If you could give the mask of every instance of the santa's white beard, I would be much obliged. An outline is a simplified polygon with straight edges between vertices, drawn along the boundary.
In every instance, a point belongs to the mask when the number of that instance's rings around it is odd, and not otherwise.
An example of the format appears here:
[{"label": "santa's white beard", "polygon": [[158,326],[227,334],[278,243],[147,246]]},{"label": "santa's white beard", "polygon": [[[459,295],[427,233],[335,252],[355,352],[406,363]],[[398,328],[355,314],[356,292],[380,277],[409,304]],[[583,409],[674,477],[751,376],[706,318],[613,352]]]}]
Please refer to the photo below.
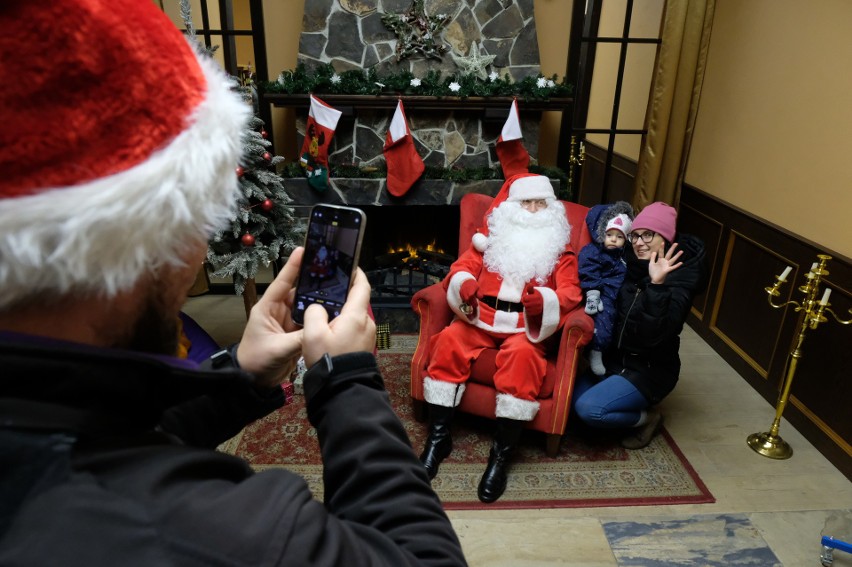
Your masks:
[{"label": "santa's white beard", "polygon": [[520,202],[506,201],[493,210],[488,219],[488,243],[484,252],[484,263],[489,270],[497,273],[505,279],[514,281],[521,285],[534,279],[540,284],[544,283],[556,265],[570,238],[570,226],[567,221],[563,205],[557,200],[549,200],[546,208],[535,213],[528,212],[520,206]]}]

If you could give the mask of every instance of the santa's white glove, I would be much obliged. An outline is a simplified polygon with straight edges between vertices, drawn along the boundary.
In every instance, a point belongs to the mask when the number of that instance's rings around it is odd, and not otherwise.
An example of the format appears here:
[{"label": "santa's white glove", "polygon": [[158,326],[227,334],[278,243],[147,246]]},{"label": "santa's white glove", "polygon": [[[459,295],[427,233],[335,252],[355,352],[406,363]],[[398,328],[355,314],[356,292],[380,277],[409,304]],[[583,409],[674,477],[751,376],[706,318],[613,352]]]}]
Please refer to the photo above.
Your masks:
[{"label": "santa's white glove", "polygon": [[589,315],[594,315],[604,310],[603,304],[600,298],[600,290],[590,290],[586,292],[587,298],[585,308],[585,312]]}]

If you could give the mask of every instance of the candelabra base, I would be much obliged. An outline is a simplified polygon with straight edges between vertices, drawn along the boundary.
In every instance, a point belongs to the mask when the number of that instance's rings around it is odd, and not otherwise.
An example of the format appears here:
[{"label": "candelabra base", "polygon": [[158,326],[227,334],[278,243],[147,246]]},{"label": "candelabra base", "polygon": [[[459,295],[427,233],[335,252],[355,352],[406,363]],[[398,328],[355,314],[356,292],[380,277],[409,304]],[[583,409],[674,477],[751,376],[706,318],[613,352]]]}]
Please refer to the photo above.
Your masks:
[{"label": "candelabra base", "polygon": [[747,444],[756,452],[764,456],[775,459],[787,459],[791,457],[793,453],[792,447],[779,436],[766,432],[761,433],[755,433],[747,437]]}]

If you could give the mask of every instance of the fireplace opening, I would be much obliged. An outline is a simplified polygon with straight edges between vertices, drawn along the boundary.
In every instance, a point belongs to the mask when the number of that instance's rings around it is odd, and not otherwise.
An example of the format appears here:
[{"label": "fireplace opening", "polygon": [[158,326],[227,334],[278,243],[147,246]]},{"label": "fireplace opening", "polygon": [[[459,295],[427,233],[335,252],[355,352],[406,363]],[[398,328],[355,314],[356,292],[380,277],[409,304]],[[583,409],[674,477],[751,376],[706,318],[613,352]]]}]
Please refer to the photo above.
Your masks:
[{"label": "fireplace opening", "polygon": [[362,246],[360,265],[367,275],[373,289],[372,303],[374,307],[399,308],[408,308],[411,297],[419,289],[441,281],[448,272],[450,266],[457,256],[458,242],[459,206],[412,205],[408,206],[361,206],[367,215],[367,223]]}]

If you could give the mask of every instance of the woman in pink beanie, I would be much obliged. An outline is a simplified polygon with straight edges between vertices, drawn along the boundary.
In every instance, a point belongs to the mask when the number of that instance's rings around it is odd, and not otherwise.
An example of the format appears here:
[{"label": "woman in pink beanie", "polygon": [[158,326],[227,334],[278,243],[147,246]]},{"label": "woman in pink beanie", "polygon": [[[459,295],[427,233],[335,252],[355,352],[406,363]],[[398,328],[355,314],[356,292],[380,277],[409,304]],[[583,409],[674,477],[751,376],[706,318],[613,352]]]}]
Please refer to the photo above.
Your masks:
[{"label": "woman in pink beanie", "polygon": [[647,446],[662,427],[663,415],[655,407],[677,384],[681,364],[679,356],[680,334],[695,295],[703,290],[706,282],[704,243],[694,236],[676,233],[677,211],[669,205],[658,201],[646,206],[634,219],[628,239],[630,244],[625,253],[627,272],[618,297],[618,314],[613,343],[603,356],[606,371],[602,377],[588,371],[577,378],[573,399],[575,415],[588,425],[596,428],[623,429],[627,432],[621,442],[626,449],[637,449]]}]

